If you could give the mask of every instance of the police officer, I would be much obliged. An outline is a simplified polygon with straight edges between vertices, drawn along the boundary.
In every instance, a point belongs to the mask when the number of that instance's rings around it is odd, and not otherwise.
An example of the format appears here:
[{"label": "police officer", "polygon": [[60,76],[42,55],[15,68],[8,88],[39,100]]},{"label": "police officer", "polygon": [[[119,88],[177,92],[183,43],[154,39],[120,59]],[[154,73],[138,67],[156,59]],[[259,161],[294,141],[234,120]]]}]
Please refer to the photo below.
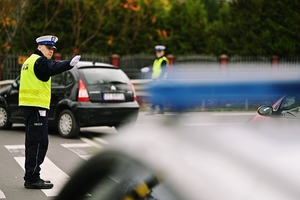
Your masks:
[{"label": "police officer", "polygon": [[[166,78],[167,76],[167,67],[169,66],[169,62],[168,58],[165,55],[164,56],[166,47],[162,45],[157,45],[155,46],[156,54],[156,58],[154,61],[152,69],[152,80],[157,81],[159,81]],[[151,110],[149,114],[154,114],[157,105],[158,107],[159,105],[159,110],[158,114],[164,114],[164,104],[163,97],[159,96],[155,96],[152,101]]]},{"label": "police officer", "polygon": [[28,189],[49,189],[53,187],[53,185],[50,181],[44,180],[40,178],[40,166],[43,162],[48,148],[48,113],[51,96],[51,76],[62,73],[63,72],[69,70],[79,62],[81,56],[77,55],[71,60],[60,62],[50,60],[53,55],[56,43],[58,40],[57,36],[48,35],[37,37],[36,41],[38,46],[31,56],[22,64],[20,79],[19,102],[20,109],[24,120],[26,136],[25,137],[25,174],[24,179],[25,181],[24,186]]}]

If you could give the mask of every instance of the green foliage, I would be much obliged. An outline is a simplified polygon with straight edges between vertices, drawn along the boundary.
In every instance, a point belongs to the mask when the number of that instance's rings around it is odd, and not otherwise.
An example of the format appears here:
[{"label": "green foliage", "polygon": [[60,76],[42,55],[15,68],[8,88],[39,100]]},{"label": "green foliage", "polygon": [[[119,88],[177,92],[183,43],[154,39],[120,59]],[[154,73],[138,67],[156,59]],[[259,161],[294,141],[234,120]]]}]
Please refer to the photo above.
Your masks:
[{"label": "green foliage", "polygon": [[234,54],[241,55],[268,55],[291,56],[299,53],[299,35],[297,34],[299,31],[299,26],[297,26],[300,20],[298,12],[299,2],[297,1],[287,3],[282,0],[273,1],[271,2],[267,0],[239,0],[234,2],[231,4],[225,4],[220,11],[220,20],[210,25],[208,32],[210,36],[209,47],[209,51],[218,54],[224,53],[230,55]]},{"label": "green foliage", "polygon": [[89,53],[108,55],[115,53],[122,55],[133,54],[154,54],[154,45],[159,44],[167,45],[167,52],[175,55],[192,54],[208,54],[219,55],[223,54],[234,55],[269,55],[292,56],[300,53],[300,43],[299,28],[300,15],[298,9],[300,5],[300,1],[293,1],[287,2],[283,0],[270,1],[265,0],[139,0],[13,0],[1,0],[0,25],[0,54],[32,52],[36,47],[35,37],[46,34],[53,34],[59,37],[57,45],[59,53],[66,54]]},{"label": "green foliage", "polygon": [[172,52],[177,52],[177,54],[189,54],[194,53],[201,54],[205,52],[206,46],[205,42],[206,38],[206,29],[207,21],[206,12],[204,8],[204,4],[200,1],[186,0],[182,2],[176,1],[172,4],[172,7],[169,13],[168,20],[170,36],[170,40],[168,44],[169,48]]}]

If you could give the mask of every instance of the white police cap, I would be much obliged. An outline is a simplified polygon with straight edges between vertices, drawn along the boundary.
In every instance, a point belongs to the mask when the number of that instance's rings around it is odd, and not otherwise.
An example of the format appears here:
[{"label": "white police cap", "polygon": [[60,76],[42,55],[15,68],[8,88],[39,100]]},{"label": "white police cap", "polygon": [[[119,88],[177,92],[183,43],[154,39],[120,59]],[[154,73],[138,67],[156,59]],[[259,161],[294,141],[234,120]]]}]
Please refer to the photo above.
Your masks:
[{"label": "white police cap", "polygon": [[36,40],[37,44],[39,45],[43,45],[50,46],[56,49],[56,46],[55,48],[56,43],[58,40],[59,39],[55,36],[51,35],[46,35],[44,36],[38,37]]},{"label": "white police cap", "polygon": [[165,46],[161,45],[156,45],[155,48],[156,51],[163,51],[167,48]]}]

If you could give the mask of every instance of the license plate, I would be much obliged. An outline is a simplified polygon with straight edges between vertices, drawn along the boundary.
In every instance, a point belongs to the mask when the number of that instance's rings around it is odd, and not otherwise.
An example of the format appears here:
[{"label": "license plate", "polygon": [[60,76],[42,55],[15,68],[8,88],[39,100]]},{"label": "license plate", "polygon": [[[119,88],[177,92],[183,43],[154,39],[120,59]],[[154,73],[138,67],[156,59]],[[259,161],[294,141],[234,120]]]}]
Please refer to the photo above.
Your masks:
[{"label": "license plate", "polygon": [[104,93],[103,98],[105,100],[125,100],[124,94],[122,93]]}]

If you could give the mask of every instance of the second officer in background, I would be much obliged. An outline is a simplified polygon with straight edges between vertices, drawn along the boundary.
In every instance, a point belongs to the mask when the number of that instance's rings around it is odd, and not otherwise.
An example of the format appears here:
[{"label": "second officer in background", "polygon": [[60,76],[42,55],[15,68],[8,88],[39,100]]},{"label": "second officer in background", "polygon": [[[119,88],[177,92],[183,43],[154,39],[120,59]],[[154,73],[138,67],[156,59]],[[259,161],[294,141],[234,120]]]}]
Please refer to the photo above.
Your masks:
[{"label": "second officer in background", "polygon": [[[169,61],[167,57],[165,55],[165,51],[166,47],[162,45],[156,45],[155,48],[156,54],[156,58],[153,63],[152,72],[152,73],[151,77],[153,81],[159,81],[165,79],[167,76],[168,69],[167,68],[169,65]],[[159,108],[158,114],[164,114],[164,98],[161,96],[153,96],[152,99],[152,103],[150,112],[147,114],[154,114],[156,109],[156,106],[160,107]]]}]

